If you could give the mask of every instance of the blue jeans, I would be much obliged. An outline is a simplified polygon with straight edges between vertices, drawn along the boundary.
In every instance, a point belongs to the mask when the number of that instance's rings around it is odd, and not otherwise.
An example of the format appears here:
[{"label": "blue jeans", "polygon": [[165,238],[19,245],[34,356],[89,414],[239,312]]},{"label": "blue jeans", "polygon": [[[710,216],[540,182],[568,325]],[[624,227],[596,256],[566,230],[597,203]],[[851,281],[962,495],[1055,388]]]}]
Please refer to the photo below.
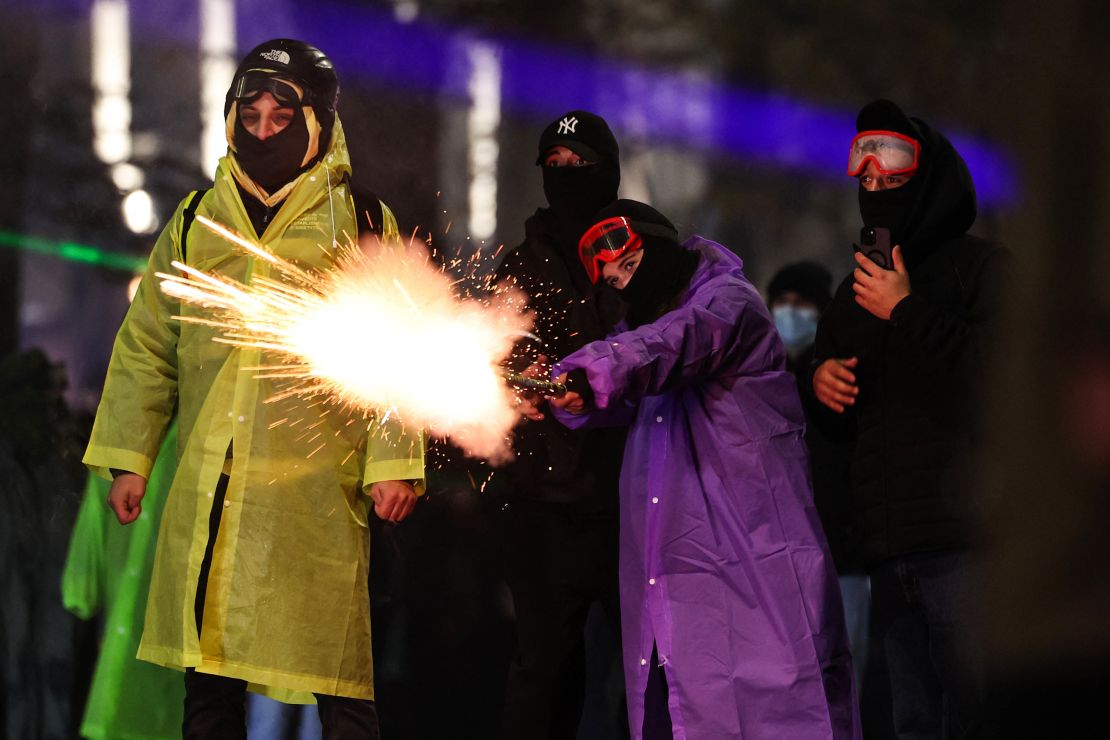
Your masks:
[{"label": "blue jeans", "polygon": [[838,579],[841,592],[845,618],[845,624],[849,639],[857,689],[858,692],[864,685],[864,673],[867,662],[871,604],[870,585],[868,577],[862,574],[840,575]]},{"label": "blue jeans", "polygon": [[940,552],[909,555],[884,561],[871,572],[871,591],[878,649],[885,650],[889,671],[896,736],[901,740],[942,740],[978,737],[982,731],[983,705],[983,682],[981,661],[977,645],[970,638],[971,615],[976,591],[977,568],[969,555],[962,553]]}]

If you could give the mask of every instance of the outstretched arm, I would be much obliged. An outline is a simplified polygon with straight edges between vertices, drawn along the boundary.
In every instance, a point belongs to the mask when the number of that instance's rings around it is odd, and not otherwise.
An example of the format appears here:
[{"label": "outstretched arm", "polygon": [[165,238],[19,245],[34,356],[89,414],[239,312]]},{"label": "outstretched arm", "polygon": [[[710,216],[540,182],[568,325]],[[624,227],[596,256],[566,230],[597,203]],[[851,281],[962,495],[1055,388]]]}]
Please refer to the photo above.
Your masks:
[{"label": "outstretched arm", "polygon": [[[620,401],[636,402],[641,398],[706,380],[725,367],[736,365],[743,354],[769,350],[763,344],[771,323],[755,290],[744,281],[730,277],[699,290],[688,303],[666,314],[654,322],[587,345],[556,365],[559,374],[580,369],[585,372],[598,409],[606,409]],[[743,338],[750,338],[749,347],[742,347]]]}]

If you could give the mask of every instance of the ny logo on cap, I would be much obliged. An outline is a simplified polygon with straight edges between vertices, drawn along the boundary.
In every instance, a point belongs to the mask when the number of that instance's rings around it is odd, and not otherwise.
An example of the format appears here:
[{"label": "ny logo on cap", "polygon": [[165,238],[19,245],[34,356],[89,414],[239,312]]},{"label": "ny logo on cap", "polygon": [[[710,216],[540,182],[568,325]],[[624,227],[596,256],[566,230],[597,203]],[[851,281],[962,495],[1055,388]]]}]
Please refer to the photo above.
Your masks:
[{"label": "ny logo on cap", "polygon": [[287,65],[290,63],[291,59],[289,54],[283,50],[274,49],[261,53],[260,56],[265,59]]},{"label": "ny logo on cap", "polygon": [[578,124],[578,119],[575,117],[564,117],[559,123],[557,134],[565,134],[569,133],[572,134],[576,133],[576,128]]}]

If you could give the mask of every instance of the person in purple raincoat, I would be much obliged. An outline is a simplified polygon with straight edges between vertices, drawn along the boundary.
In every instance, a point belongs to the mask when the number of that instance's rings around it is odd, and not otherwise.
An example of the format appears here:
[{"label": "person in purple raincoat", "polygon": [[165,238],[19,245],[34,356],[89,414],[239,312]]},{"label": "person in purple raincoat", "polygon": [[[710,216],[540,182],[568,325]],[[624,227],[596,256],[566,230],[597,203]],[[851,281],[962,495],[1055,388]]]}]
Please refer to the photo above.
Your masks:
[{"label": "person in purple raincoat", "polygon": [[606,340],[590,343],[557,363],[552,373],[573,391],[551,400],[559,420],[571,427],[629,425],[620,483],[620,584],[625,673],[630,722],[634,736],[761,740],[854,739],[860,736],[850,657],[836,575],[812,500],[801,406],[773,320],[734,253],[697,235],[680,245],[673,225],[649,205],[620,199],[597,214],[578,249],[592,281],[604,278],[629,305],[625,325]]}]

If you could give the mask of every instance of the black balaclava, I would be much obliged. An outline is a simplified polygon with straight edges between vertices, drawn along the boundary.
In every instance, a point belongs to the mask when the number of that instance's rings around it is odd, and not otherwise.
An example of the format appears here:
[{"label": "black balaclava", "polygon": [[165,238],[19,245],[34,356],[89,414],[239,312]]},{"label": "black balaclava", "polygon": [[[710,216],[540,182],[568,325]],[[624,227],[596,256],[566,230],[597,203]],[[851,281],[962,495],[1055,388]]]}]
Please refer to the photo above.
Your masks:
[{"label": "black balaclava", "polygon": [[[599,210],[616,199],[620,180],[619,149],[616,140],[604,119],[587,111],[575,110],[567,113],[548,125],[539,139],[537,164],[542,166],[544,192],[551,209],[567,227],[567,235],[575,240],[590,225],[590,217]],[[555,146],[564,146],[585,159],[596,163],[588,166],[547,167],[542,165],[547,153]]]},{"label": "black balaclava", "polygon": [[911,268],[927,256],[940,243],[966,233],[975,220],[977,210],[974,186],[965,162],[946,137],[918,118],[907,117],[896,104],[888,100],[876,100],[862,108],[857,118],[857,130],[889,130],[911,137],[922,145],[919,168],[903,186],[883,191],[869,192],[859,187],[860,210],[865,226],[891,228],[892,245],[901,245],[907,266]]},{"label": "black balaclava", "polygon": [[311,95],[309,102],[321,127],[321,132],[319,149],[321,154],[328,150],[336,113],[339,90],[338,78],[332,62],[320,49],[299,40],[287,39],[273,39],[262,43],[251,50],[240,63],[225,98],[224,115],[226,119],[233,103],[237,83],[241,77],[253,70],[263,70],[277,77],[291,80]]},{"label": "black balaclava", "polygon": [[231,131],[236,157],[244,172],[267,193],[273,193],[320,160],[329,149],[334,126],[339,91],[338,78],[331,60],[319,49],[302,41],[291,39],[272,39],[256,46],[241,60],[225,98],[224,115],[227,119],[233,105],[238,106],[243,101],[244,87],[241,83],[258,74],[291,82],[301,90],[304,105],[309,107],[319,126],[319,135],[314,156],[306,162],[316,127],[310,133],[304,107],[296,107],[294,117],[289,126],[277,134],[261,141],[249,133],[242,124],[236,106],[234,127]]},{"label": "black balaclava", "polygon": [[240,117],[236,116],[234,135],[237,159],[248,176],[268,193],[274,193],[297,176],[302,170],[302,164],[309,142],[309,134],[303,110],[296,108],[294,117],[286,128],[264,140],[260,140],[245,129]]},{"label": "black balaclava", "polygon": [[672,308],[689,283],[698,263],[698,254],[681,246],[674,225],[657,210],[646,204],[622,198],[598,212],[591,218],[591,224],[619,216],[628,217],[634,231],[640,223],[663,227],[670,232],[667,236],[639,232],[643,241],[641,261],[625,288],[617,292],[628,306],[627,323],[633,327],[650,322]]},{"label": "black balaclava", "polygon": [[[899,244],[910,212],[920,190],[921,181],[916,174],[899,187],[885,190],[869,191],[859,186],[859,205],[864,224],[870,227],[883,227],[891,230],[892,244]],[[857,131],[882,130],[903,134],[922,144],[921,158],[923,163],[927,156],[921,134],[910,119],[893,102],[886,100],[876,100],[863,108],[857,116]]]}]

